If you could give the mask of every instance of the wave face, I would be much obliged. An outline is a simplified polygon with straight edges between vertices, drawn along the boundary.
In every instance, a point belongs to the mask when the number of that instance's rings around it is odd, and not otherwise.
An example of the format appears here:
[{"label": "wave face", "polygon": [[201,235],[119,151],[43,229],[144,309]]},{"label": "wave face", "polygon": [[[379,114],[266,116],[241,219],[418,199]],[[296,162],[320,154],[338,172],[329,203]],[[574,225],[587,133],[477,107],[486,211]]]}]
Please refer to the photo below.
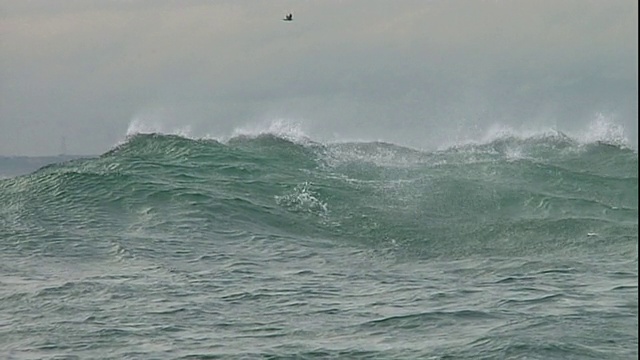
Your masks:
[{"label": "wave face", "polygon": [[414,358],[423,357],[485,358],[529,356],[536,358],[619,358],[637,357],[638,152],[613,144],[579,142],[561,134],[499,138],[488,143],[459,146],[429,153],[382,142],[325,144],[267,134],[234,137],[225,142],[190,139],[174,135],[138,134],[101,156],[46,166],[28,175],[0,180],[0,247],[4,277],[0,313],[5,322],[0,348],[16,357],[69,355],[160,356],[279,357]]}]

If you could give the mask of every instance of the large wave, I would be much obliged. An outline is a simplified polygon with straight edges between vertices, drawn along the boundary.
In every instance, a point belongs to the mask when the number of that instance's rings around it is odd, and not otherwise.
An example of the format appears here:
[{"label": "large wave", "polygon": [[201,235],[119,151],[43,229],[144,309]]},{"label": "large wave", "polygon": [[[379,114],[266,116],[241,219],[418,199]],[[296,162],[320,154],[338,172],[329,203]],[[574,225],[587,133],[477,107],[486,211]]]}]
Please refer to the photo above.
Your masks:
[{"label": "large wave", "polygon": [[0,181],[1,216],[4,236],[25,236],[54,224],[81,237],[82,233],[106,225],[111,234],[131,234],[217,241],[238,234],[267,236],[276,235],[405,250],[409,254],[423,256],[519,255],[555,251],[590,251],[602,246],[615,246],[627,252],[637,242],[638,153],[615,141],[607,142],[599,138],[575,138],[559,132],[547,132],[524,136],[506,132],[485,142],[464,143],[436,151],[424,151],[382,142],[357,142],[323,143],[311,139],[298,129],[280,125],[264,129],[240,131],[226,139],[194,138],[168,134],[131,132],[126,140],[101,156],[47,166],[31,174]]}]

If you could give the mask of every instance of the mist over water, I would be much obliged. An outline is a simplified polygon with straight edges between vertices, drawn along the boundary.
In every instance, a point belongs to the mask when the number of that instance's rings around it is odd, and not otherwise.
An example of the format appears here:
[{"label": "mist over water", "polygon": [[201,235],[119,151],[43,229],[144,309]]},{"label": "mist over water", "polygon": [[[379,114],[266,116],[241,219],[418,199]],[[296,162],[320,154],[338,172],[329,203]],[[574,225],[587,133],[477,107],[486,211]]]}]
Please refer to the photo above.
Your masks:
[{"label": "mist over water", "polygon": [[627,129],[615,120],[614,116],[597,113],[580,121],[579,126],[570,126],[540,122],[525,123],[511,122],[495,122],[472,124],[462,124],[455,122],[438,126],[428,130],[419,127],[412,130],[410,126],[401,123],[394,126],[392,131],[380,131],[379,123],[363,121],[357,128],[348,124],[338,125],[331,121],[323,122],[304,118],[282,117],[264,118],[251,121],[240,121],[240,125],[233,122],[214,130],[196,121],[191,122],[187,119],[178,118],[179,114],[166,110],[147,111],[134,117],[126,129],[125,136],[130,136],[137,133],[160,133],[178,135],[196,139],[215,139],[221,141],[237,136],[244,135],[254,136],[263,133],[267,133],[291,139],[311,139],[325,143],[381,141],[414,148],[428,150],[445,149],[464,144],[474,144],[487,143],[499,138],[510,137],[526,138],[554,134],[563,134],[583,143],[598,141],[637,149],[637,134],[632,130]]}]

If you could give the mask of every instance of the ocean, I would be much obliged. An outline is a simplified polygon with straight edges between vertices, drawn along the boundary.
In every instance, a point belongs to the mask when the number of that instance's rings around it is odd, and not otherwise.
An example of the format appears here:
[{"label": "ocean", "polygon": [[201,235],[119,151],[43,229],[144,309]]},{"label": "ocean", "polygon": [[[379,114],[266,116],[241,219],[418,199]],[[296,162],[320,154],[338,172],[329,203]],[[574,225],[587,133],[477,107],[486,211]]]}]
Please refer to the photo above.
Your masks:
[{"label": "ocean", "polygon": [[103,155],[68,159],[51,158],[46,166],[25,158],[0,159],[0,317],[0,357],[8,359],[633,359],[638,357],[638,151],[616,142],[578,139],[555,131],[526,136],[504,135],[482,142],[462,143],[435,150],[419,150],[385,142],[327,142],[269,132],[235,136],[223,141],[166,134],[133,134]]}]

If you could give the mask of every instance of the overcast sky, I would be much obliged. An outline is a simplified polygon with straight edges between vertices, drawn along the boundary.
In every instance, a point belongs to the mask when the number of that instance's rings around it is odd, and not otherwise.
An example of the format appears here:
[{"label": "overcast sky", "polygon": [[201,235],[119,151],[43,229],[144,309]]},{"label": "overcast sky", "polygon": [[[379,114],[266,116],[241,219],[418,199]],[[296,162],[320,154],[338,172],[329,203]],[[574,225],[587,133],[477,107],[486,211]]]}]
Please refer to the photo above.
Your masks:
[{"label": "overcast sky", "polygon": [[[556,129],[573,135],[587,132],[604,123],[622,132],[634,148],[638,146],[638,0],[394,0],[306,0],[291,1],[207,0],[0,0],[0,155],[35,155],[60,153],[64,136],[68,153],[100,154],[122,140],[133,122],[137,127],[167,131],[187,128],[192,136],[228,137],[237,128],[258,127],[281,121],[295,123],[310,137],[319,141],[352,140],[380,140],[426,149],[442,147],[462,139],[480,138],[491,128],[502,127],[524,132]],[[280,21],[287,11],[295,14],[292,22]]]}]

